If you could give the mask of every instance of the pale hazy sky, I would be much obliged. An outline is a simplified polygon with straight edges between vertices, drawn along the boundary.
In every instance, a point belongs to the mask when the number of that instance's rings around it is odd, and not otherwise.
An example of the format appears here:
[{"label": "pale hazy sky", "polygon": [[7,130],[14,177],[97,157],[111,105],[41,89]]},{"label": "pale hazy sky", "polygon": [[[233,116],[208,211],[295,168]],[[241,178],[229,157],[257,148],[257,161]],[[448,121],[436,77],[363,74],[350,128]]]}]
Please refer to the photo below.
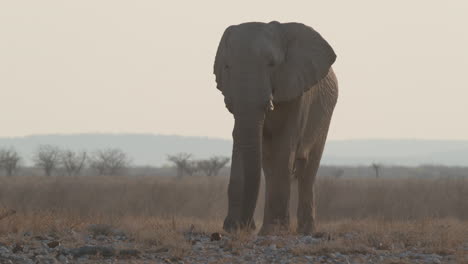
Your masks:
[{"label": "pale hazy sky", "polygon": [[340,96],[330,131],[329,139],[383,138],[468,139],[468,3],[464,1],[395,0],[391,1],[360,0],[348,1],[254,1],[250,0],[222,1],[126,1],[108,0],[42,1],[0,0],[0,137],[56,133],[86,133],[91,132],[175,134],[231,138],[232,118],[225,109],[221,94],[216,90],[212,67],[215,53],[221,34],[228,25],[251,21],[302,22],[315,28],[332,44],[338,56],[335,68],[340,84]]}]

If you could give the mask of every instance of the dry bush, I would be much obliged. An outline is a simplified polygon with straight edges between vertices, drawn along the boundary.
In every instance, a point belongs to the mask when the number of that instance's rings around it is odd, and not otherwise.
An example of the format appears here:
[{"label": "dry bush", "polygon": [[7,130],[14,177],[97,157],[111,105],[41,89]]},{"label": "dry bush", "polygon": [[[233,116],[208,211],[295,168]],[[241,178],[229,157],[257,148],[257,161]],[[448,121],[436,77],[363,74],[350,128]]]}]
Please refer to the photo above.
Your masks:
[{"label": "dry bush", "polygon": [[40,145],[34,154],[33,159],[34,162],[36,167],[41,168],[44,172],[46,176],[51,176],[54,170],[56,170],[60,160],[60,150],[58,147],[50,145]]},{"label": "dry bush", "polygon": [[12,147],[8,149],[0,149],[0,169],[1,169],[5,171],[7,176],[13,176],[16,172],[18,169],[21,158],[17,151],[13,148]]}]

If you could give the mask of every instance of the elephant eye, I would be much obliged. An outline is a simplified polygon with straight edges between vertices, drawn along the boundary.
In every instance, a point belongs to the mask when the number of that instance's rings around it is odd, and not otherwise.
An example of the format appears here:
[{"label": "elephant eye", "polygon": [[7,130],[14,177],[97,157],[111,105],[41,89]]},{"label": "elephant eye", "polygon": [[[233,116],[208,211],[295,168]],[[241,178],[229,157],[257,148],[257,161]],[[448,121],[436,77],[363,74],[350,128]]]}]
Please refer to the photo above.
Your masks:
[{"label": "elephant eye", "polygon": [[275,66],[275,62],[273,60],[268,62],[268,67],[274,67]]},{"label": "elephant eye", "polygon": [[224,69],[227,70],[231,69],[230,68],[230,66],[228,65],[224,65]]}]

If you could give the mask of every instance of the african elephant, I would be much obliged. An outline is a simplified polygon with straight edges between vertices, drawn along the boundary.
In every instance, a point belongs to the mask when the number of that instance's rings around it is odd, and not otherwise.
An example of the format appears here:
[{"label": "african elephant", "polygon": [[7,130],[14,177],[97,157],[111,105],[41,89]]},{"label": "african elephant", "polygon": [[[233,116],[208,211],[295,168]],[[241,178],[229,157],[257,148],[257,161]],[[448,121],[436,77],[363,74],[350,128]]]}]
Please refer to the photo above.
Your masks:
[{"label": "african elephant", "polygon": [[298,179],[299,204],[297,210],[298,232],[308,234],[315,230],[315,206],[313,186],[325,143],[331,118],[338,96],[337,80],[331,66],[335,62],[336,56],[332,48],[314,29],[299,23],[281,23],[274,21],[269,23],[251,22],[228,27],[225,31],[219,44],[214,64],[217,87],[223,94],[226,107],[234,116],[232,163],[228,191],[228,212],[223,228],[227,231],[242,229],[251,230],[255,229],[253,217],[258,195],[262,166],[265,177],[265,204],[263,224],[260,233],[266,234],[289,230],[289,211],[290,185],[293,177]]}]

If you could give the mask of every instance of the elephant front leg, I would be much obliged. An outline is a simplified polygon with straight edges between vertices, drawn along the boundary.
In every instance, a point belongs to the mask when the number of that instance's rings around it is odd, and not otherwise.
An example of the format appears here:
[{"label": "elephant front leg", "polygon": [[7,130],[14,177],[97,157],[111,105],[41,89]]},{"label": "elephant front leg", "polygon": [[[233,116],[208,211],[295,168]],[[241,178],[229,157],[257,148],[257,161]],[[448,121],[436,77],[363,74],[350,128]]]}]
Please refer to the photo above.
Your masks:
[{"label": "elephant front leg", "polygon": [[228,189],[228,213],[224,221],[223,229],[228,232],[232,232],[238,230],[240,227],[241,215],[242,211],[243,193],[243,163],[239,150],[233,149],[232,161],[230,177]]},{"label": "elephant front leg", "polygon": [[[268,161],[264,166],[269,166],[265,171],[265,204],[263,224],[260,234],[264,235],[269,234],[276,234],[290,231],[289,230],[290,219],[289,212],[290,189],[291,173],[289,161],[290,160],[289,155],[281,155]],[[285,152],[289,153],[289,151],[282,151]],[[274,153],[280,153],[275,151]]]}]

